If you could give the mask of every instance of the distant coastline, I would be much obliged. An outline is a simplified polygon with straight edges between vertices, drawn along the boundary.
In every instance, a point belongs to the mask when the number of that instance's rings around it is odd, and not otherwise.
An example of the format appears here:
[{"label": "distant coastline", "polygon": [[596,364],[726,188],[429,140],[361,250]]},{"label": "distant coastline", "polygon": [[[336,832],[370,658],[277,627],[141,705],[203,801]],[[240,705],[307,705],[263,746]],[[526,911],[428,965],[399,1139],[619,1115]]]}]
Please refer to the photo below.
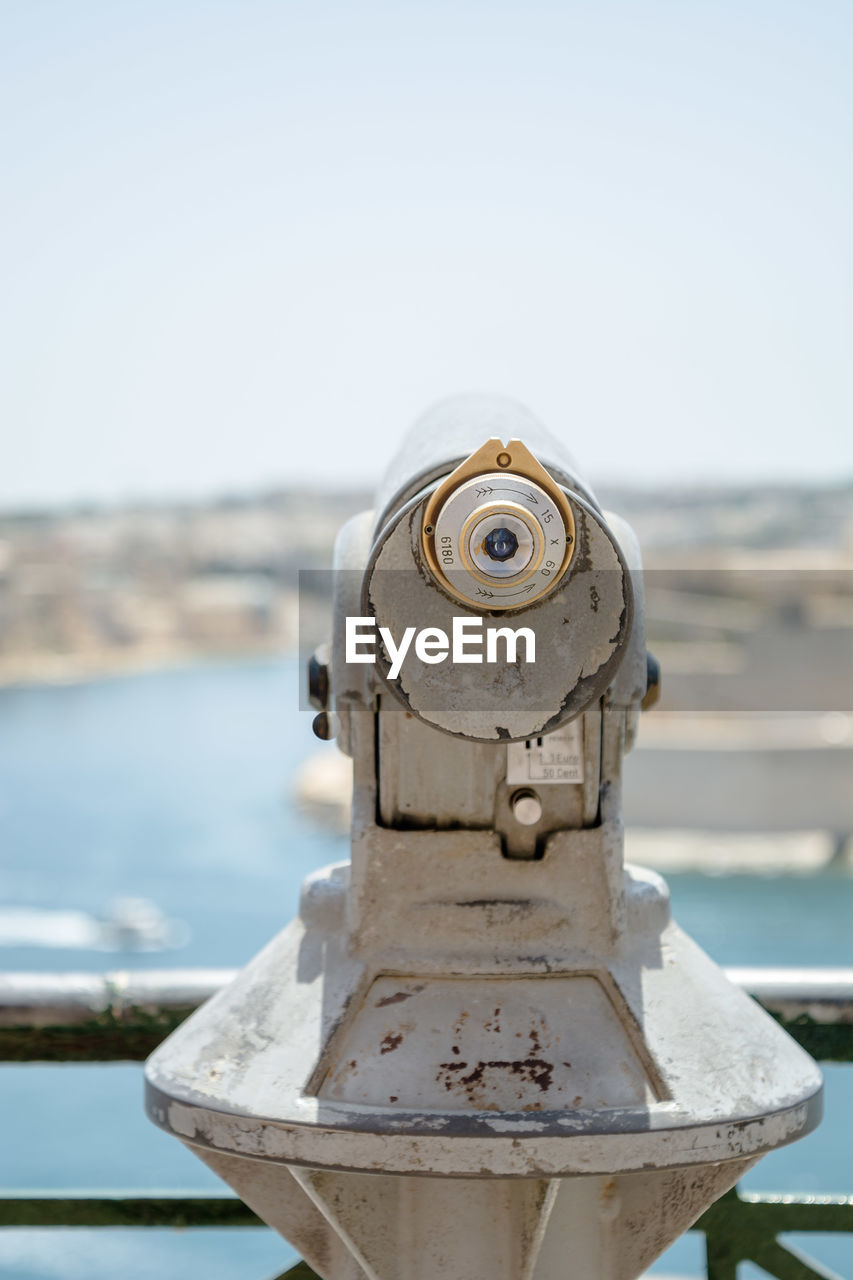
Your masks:
[{"label": "distant coastline", "polygon": [[[298,590],[300,570],[329,568],[334,537],[345,519],[369,505],[369,496],[357,491],[326,493],[296,490],[185,503],[151,503],[0,512],[0,686],[73,683],[206,661],[295,653],[299,644],[300,618],[323,631],[327,601]],[[602,493],[602,504],[626,517],[638,533],[648,572],[666,571],[668,595],[684,595],[678,618],[681,629],[702,615],[700,596],[711,591],[705,571],[722,575],[712,594],[730,593],[743,605],[744,590],[732,584],[732,572],[784,569],[822,580],[823,596],[842,625],[853,625],[845,579],[853,568],[853,480],[831,485],[669,489],[615,487]],[[671,616],[656,636],[663,644],[671,641]],[[789,610],[801,607],[800,586],[790,591]]]},{"label": "distant coastline", "polygon": [[275,643],[251,648],[223,649],[174,647],[151,649],[140,648],[127,652],[113,649],[89,650],[65,654],[50,654],[16,655],[8,660],[0,658],[0,691],[23,688],[76,686],[114,679],[189,668],[203,664],[228,663],[241,663],[254,658],[286,660],[295,656],[294,649]]}]

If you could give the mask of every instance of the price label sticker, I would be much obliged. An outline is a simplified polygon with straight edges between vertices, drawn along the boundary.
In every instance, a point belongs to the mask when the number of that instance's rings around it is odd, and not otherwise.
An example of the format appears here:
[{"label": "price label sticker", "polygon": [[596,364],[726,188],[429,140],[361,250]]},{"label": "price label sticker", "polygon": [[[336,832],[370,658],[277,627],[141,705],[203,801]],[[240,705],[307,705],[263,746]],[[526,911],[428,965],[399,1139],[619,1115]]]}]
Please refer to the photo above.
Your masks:
[{"label": "price label sticker", "polygon": [[507,744],[507,782],[512,785],[525,784],[582,784],[584,780],[584,767],[582,721],[580,717],[556,732],[523,742]]}]

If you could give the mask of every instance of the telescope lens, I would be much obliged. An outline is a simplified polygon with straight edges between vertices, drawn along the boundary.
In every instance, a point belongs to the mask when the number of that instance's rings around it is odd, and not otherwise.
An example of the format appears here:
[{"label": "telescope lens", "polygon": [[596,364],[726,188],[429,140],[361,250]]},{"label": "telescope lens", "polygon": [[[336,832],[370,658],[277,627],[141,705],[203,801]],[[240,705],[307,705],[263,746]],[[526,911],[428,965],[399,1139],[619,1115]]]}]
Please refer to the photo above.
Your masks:
[{"label": "telescope lens", "polygon": [[518,540],[515,534],[509,529],[505,527],[498,527],[491,530],[484,539],[484,547],[489,557],[495,561],[503,562],[513,557],[518,549]]},{"label": "telescope lens", "polygon": [[534,538],[528,517],[519,509],[520,514],[502,509],[494,504],[486,504],[474,510],[464,531],[465,548],[472,567],[490,581],[514,578],[525,570],[534,555]]}]

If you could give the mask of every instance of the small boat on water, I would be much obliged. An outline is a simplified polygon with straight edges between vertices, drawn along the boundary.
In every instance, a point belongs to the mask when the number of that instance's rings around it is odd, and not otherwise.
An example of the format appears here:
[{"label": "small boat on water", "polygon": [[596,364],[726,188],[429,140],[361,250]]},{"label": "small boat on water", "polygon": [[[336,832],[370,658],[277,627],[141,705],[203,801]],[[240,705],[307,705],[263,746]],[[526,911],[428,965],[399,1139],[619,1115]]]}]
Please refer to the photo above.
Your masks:
[{"label": "small boat on water", "polygon": [[114,900],[102,917],[80,911],[25,907],[0,907],[0,947],[38,947],[56,949],[151,952],[177,949],[186,945],[189,939],[189,928],[184,921],[167,917],[155,902],[143,898],[124,897]]}]

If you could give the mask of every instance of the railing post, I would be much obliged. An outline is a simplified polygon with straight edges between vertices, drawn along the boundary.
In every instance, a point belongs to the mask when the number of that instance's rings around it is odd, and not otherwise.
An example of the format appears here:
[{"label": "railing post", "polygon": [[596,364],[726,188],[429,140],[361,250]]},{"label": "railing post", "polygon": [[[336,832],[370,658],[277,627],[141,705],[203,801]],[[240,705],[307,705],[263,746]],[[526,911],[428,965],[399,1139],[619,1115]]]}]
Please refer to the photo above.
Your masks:
[{"label": "railing post", "polygon": [[724,1239],[719,1239],[709,1234],[706,1238],[706,1250],[707,1280],[737,1280],[737,1258],[733,1256],[730,1247]]}]

